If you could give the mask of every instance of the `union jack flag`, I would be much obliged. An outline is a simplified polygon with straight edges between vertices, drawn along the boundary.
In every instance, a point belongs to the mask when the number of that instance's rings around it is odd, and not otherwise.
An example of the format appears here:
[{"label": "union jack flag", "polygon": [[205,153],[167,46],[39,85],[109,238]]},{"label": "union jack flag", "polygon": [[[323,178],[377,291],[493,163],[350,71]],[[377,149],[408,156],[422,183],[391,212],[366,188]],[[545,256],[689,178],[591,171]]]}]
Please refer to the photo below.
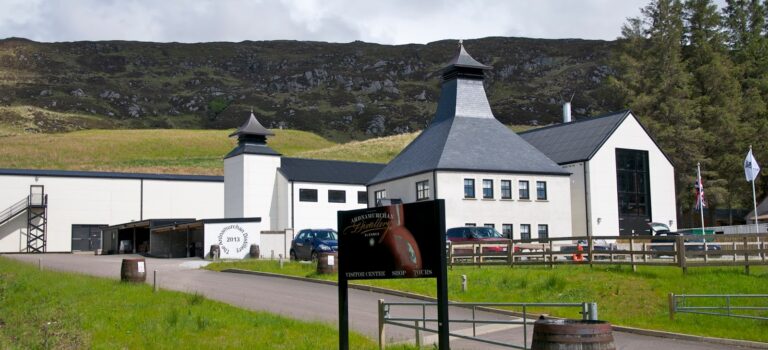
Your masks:
[{"label": "union jack flag", "polygon": [[704,194],[704,188],[700,173],[698,173],[697,180],[695,184],[694,185],[696,193],[696,198],[695,209],[698,210],[702,208],[706,208],[707,206]]}]

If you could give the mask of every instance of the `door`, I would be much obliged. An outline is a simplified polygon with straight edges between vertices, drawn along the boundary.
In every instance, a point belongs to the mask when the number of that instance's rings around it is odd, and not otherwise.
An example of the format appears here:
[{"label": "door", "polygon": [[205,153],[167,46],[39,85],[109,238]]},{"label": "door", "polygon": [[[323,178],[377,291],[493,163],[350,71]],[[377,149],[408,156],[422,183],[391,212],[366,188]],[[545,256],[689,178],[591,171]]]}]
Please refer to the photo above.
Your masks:
[{"label": "door", "polygon": [[106,225],[92,225],[72,224],[72,251],[92,251],[101,248],[101,229],[108,226]]},{"label": "door", "polygon": [[619,216],[619,235],[650,235],[650,228],[648,224],[651,220],[651,201],[648,159],[648,152],[640,150],[616,149],[617,189]]}]

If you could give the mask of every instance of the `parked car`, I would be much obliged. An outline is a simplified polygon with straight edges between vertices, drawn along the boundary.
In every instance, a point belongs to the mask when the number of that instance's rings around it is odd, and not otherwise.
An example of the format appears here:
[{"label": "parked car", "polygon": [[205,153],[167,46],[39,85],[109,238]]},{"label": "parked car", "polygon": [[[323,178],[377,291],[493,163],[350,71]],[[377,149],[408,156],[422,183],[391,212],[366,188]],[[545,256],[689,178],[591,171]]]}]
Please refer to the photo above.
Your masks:
[{"label": "parked car", "polygon": [[[481,243],[486,242],[490,244],[493,243],[498,243],[498,245],[489,245],[483,247],[483,253],[507,253],[509,239],[504,238],[501,233],[491,227],[479,227],[467,226],[465,227],[459,227],[451,228],[446,231],[446,236],[447,240],[453,243]],[[461,249],[454,249],[454,253],[463,254],[471,253],[472,251],[468,245],[467,248]]]},{"label": "parked car", "polygon": [[317,260],[320,253],[331,252],[336,252],[338,248],[338,235],[336,231],[332,229],[304,229],[299,232],[292,241],[290,251],[290,258],[293,260]]},{"label": "parked car", "polygon": [[[706,251],[722,251],[721,245],[714,243],[709,243],[713,239],[705,236],[708,234],[714,234],[713,230],[705,230],[705,235],[702,235],[700,229],[688,230],[676,232],[672,232],[666,224],[660,223],[648,223],[654,236],[650,239],[652,244],[651,251],[658,252],[655,256],[673,256],[675,251],[675,246],[676,239],[673,237],[684,236],[685,248],[685,252],[699,252],[704,251],[706,245]],[[721,257],[719,254],[709,256],[716,257]],[[687,255],[692,257],[692,254]]]}]

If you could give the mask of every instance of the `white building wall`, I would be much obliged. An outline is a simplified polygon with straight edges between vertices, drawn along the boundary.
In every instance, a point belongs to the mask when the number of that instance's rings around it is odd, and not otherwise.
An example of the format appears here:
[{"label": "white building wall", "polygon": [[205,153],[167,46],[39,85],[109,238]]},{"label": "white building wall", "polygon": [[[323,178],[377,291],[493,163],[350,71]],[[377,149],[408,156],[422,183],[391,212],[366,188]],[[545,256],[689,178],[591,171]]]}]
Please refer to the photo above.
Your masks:
[{"label": "white building wall", "polygon": [[[294,215],[293,220],[293,227],[297,233],[301,229],[314,228],[331,228],[337,231],[337,212],[341,210],[350,210],[366,208],[368,206],[364,203],[358,203],[358,191],[365,191],[366,187],[362,185],[330,184],[326,184],[299,182],[293,182],[293,211]],[[301,202],[299,193],[301,189],[313,189],[317,190],[318,198],[318,202]],[[342,190],[346,192],[346,203],[332,203],[328,201],[328,190]]]},{"label": "white building wall", "polygon": [[[28,195],[30,185],[43,185],[48,198],[47,252],[71,252],[71,230],[73,224],[95,225],[100,224],[111,225],[140,220],[142,216],[141,179],[35,176],[0,176],[0,211]],[[144,218],[201,217],[219,217],[223,211],[223,183],[202,181],[157,181],[144,179]],[[26,214],[21,214],[24,218],[18,218],[0,225],[0,252],[23,252],[26,247]]]},{"label": "white building wall", "polygon": [[225,159],[225,218],[250,217],[260,217],[265,226],[271,229],[276,229],[277,221],[273,226],[272,221],[277,218],[276,205],[275,191],[276,185],[277,170],[280,166],[280,156],[272,155],[243,154]]},{"label": "white building wall", "polygon": [[564,169],[572,173],[570,178],[571,186],[571,206],[572,226],[571,230],[574,236],[586,236],[588,232],[587,221],[587,210],[588,206],[586,201],[585,184],[585,169],[586,165],[584,162],[580,162],[562,166]]},{"label": "white building wall", "polygon": [[244,162],[245,158],[242,156],[234,156],[236,157],[224,158],[224,218],[240,218],[245,217],[244,212],[243,188],[245,184],[244,179]]},{"label": "white building wall", "polygon": [[292,227],[291,223],[292,207],[291,184],[283,174],[278,172],[276,179],[276,188],[275,197],[277,200],[276,209],[275,211],[277,216],[276,221],[272,223],[276,228],[276,230],[281,230]]},{"label": "white building wall", "polygon": [[[617,148],[648,151],[650,172],[649,176],[651,189],[651,221],[668,223],[672,221],[671,229],[676,230],[677,226],[675,209],[676,203],[673,166],[655,144],[635,118],[627,117],[624,122],[620,125],[588,163],[588,167],[590,202],[590,223],[593,235],[619,235],[619,221],[616,173],[616,162],[615,153]],[[601,222],[597,223],[599,217]]]},{"label": "white building wall", "polygon": [[[491,173],[453,172],[439,171],[436,173],[437,185],[437,198],[446,200],[446,228],[461,226],[471,222],[479,226],[492,223],[498,231],[502,231],[502,224],[513,224],[513,238],[520,239],[520,224],[530,224],[532,238],[537,238],[538,224],[547,224],[550,237],[570,236],[572,231],[570,182],[567,176],[507,174]],[[433,173],[429,172],[380,184],[369,186],[369,201],[372,205],[375,191],[386,189],[388,198],[400,198],[405,203],[415,202],[416,198],[416,182],[425,180],[429,181],[431,193],[435,192]],[[492,179],[494,184],[494,199],[482,199],[482,179]],[[475,179],[475,199],[464,199],[464,179]],[[519,200],[518,183],[521,179],[529,181],[530,200]],[[501,180],[510,180],[512,184],[512,199],[501,199]],[[545,181],[547,185],[547,200],[536,200],[536,181]],[[430,199],[435,198],[431,194]]]},{"label": "white building wall", "polygon": [[223,217],[224,211],[223,205],[224,201],[223,184],[219,182],[203,182],[156,180],[144,180],[143,219],[164,218],[193,218],[202,219]]}]

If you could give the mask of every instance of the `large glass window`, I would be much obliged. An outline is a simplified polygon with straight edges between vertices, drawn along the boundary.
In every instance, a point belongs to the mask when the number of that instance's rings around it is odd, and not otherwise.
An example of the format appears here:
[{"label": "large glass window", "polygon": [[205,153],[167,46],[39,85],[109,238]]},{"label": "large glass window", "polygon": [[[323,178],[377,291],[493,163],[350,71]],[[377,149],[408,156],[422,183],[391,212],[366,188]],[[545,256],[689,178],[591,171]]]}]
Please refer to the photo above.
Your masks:
[{"label": "large glass window", "polygon": [[475,198],[475,180],[473,179],[464,179],[464,198]]},{"label": "large glass window", "polygon": [[520,180],[522,181],[519,181],[519,199],[526,199],[526,200],[530,198],[529,191],[529,181],[524,180]]},{"label": "large glass window", "polygon": [[530,224],[521,224],[520,227],[520,239],[524,241],[531,241]]},{"label": "large glass window", "polygon": [[429,182],[430,181],[426,180],[424,181],[416,182],[416,200],[424,200],[429,199]]},{"label": "large glass window", "polygon": [[379,190],[374,192],[375,202],[376,205],[379,206],[381,205],[381,200],[387,197],[387,195],[386,190]]},{"label": "large glass window", "polygon": [[299,201],[306,202],[317,202],[318,200],[318,193],[316,189],[299,189]]},{"label": "large glass window", "polygon": [[346,192],[342,190],[329,190],[328,193],[328,201],[332,203],[345,203],[346,201]]},{"label": "large glass window", "polygon": [[511,180],[501,180],[501,186],[500,184],[501,190],[501,199],[511,199],[512,197],[511,192],[512,194],[511,184]]},{"label": "large glass window", "polygon": [[509,239],[513,239],[513,225],[511,224],[502,224],[502,233],[504,237]]},{"label": "large glass window", "polygon": [[493,180],[489,179],[484,179],[483,182],[483,198],[488,199],[492,199],[494,195],[493,194],[494,190],[493,189]]},{"label": "large glass window", "polygon": [[540,200],[546,200],[547,198],[547,185],[545,181],[538,181],[536,182],[537,192],[537,199]]},{"label": "large glass window", "polygon": [[644,216],[649,216],[650,190],[648,168],[648,151],[616,149],[617,169],[617,183],[619,210],[619,215]]},{"label": "large glass window", "polygon": [[539,224],[538,227],[538,236],[539,242],[547,242],[548,240],[548,225],[544,224]]},{"label": "large glass window", "polygon": [[367,191],[358,191],[358,204],[367,204]]}]

